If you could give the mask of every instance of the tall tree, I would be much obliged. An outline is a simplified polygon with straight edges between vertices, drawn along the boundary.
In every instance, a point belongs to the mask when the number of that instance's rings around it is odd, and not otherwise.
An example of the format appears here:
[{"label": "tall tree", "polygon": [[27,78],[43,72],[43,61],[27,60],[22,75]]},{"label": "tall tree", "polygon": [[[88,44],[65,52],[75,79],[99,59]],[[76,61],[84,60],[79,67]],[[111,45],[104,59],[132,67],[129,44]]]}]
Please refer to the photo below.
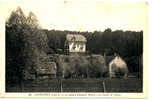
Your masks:
[{"label": "tall tree", "polygon": [[47,36],[45,32],[41,31],[38,21],[35,15],[31,12],[30,12],[28,17],[26,17],[21,9],[22,8],[17,8],[17,10],[12,12],[11,16],[10,17],[6,23],[6,47],[7,53],[6,51],[7,58],[6,56],[7,66],[7,71],[11,73],[7,73],[8,79],[13,77],[14,76],[18,78],[19,78],[20,75],[22,79],[24,75],[25,77],[25,70],[29,70],[29,72],[33,70],[35,71],[37,68],[39,64],[39,61],[38,61],[40,54],[46,52],[46,49],[48,49],[48,40]]}]

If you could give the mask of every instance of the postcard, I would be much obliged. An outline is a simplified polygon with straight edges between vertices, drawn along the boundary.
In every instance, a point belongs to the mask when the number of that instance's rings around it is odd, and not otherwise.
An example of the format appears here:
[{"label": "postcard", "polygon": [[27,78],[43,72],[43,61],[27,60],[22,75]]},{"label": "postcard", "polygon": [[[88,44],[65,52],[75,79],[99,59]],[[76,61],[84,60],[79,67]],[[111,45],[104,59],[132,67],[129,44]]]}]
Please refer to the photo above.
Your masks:
[{"label": "postcard", "polygon": [[148,64],[147,60],[148,40],[148,3],[145,1],[135,1],[121,0],[117,1],[105,0],[96,0],[92,1],[88,0],[32,0],[9,0],[5,1],[0,1],[0,10],[1,14],[0,19],[0,82],[0,97],[40,97],[47,98],[45,97],[60,98],[146,98],[148,93]]}]

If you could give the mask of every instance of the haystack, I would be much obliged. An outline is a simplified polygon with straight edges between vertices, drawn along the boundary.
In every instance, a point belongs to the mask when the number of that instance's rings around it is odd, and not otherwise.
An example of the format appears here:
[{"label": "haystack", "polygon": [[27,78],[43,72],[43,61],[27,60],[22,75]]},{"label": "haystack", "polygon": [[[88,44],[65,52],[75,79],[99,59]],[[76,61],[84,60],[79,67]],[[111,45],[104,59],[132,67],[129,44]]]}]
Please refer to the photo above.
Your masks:
[{"label": "haystack", "polygon": [[110,78],[113,77],[118,77],[116,76],[122,77],[120,76],[127,77],[128,70],[126,62],[121,58],[121,57],[117,56],[109,63],[109,70]]}]

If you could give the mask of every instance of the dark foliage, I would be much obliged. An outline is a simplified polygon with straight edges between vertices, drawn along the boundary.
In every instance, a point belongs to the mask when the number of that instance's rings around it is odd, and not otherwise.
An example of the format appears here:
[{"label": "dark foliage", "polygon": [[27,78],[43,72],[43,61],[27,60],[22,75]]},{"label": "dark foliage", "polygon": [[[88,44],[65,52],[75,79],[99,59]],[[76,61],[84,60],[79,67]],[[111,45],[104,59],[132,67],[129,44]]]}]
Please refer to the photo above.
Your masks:
[{"label": "dark foliage", "polygon": [[[22,8],[17,8],[17,10],[13,11],[9,19],[7,20],[6,25],[6,83],[17,83],[22,82],[22,80],[25,76],[26,73],[23,71],[28,70],[30,70],[26,72],[33,73],[34,73],[37,68],[38,64],[39,66],[39,60],[38,62],[39,55],[43,52],[47,52],[48,49],[49,51],[48,44],[48,39],[46,34],[40,29],[35,15],[31,12],[30,12],[28,16],[25,16],[21,9]],[[16,80],[18,81],[15,81]]]},{"label": "dark foliage", "polygon": [[139,32],[133,31],[123,31],[121,30],[111,31],[110,27],[103,32],[96,31],[92,32],[80,32],[68,31],[50,30],[45,30],[46,34],[48,35],[49,43],[48,42],[49,47],[53,49],[55,51],[52,53],[57,52],[57,49],[61,49],[63,51],[62,53],[64,54],[64,43],[66,35],[66,34],[70,33],[75,34],[80,34],[84,35],[87,39],[87,52],[90,54],[99,54],[104,55],[105,52],[106,57],[106,61],[107,65],[109,62],[109,58],[107,63],[107,59],[110,55],[110,57],[115,53],[119,54],[127,63],[128,67],[130,72],[138,72],[143,69],[142,68],[139,62],[143,54],[143,31],[137,31]]}]

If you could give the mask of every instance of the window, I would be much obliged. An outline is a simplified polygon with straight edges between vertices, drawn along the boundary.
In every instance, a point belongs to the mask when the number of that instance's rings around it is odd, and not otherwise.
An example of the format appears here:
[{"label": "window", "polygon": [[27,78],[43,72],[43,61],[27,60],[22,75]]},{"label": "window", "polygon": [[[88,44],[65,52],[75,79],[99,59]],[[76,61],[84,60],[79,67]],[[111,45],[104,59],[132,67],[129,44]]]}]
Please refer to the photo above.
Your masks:
[{"label": "window", "polygon": [[81,45],[80,48],[81,52],[83,49],[83,45]]},{"label": "window", "polygon": [[72,48],[74,51],[76,47],[76,46],[75,44]]}]

